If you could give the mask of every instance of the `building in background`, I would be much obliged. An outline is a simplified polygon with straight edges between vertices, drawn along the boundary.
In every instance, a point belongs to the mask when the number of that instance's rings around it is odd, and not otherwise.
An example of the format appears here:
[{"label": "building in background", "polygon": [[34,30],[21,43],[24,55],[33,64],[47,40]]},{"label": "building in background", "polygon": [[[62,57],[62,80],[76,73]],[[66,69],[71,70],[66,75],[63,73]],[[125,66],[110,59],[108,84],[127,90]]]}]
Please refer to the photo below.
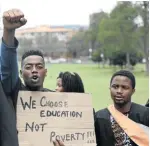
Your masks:
[{"label": "building in background", "polygon": [[42,36],[46,34],[48,34],[49,37],[58,37],[56,38],[60,41],[67,41],[72,38],[72,36],[76,34],[77,30],[69,29],[70,28],[58,27],[51,27],[47,25],[40,25],[42,26],[31,27],[33,28],[18,29],[16,32],[16,36],[19,38],[23,37],[27,38],[31,38],[34,39],[34,37],[38,35]]}]

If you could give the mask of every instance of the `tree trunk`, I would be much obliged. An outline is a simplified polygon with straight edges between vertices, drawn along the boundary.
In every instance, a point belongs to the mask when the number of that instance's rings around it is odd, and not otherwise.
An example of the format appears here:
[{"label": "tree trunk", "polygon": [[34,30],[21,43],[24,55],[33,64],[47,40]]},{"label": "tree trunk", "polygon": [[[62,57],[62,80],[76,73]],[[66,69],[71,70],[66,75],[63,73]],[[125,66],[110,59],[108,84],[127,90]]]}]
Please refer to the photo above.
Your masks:
[{"label": "tree trunk", "polygon": [[146,61],[146,75],[150,76],[149,75],[149,60],[147,56]]},{"label": "tree trunk", "polygon": [[130,69],[130,55],[127,51],[126,56],[126,67],[129,71]]},{"label": "tree trunk", "polygon": [[105,58],[102,58],[102,68],[105,68]]}]

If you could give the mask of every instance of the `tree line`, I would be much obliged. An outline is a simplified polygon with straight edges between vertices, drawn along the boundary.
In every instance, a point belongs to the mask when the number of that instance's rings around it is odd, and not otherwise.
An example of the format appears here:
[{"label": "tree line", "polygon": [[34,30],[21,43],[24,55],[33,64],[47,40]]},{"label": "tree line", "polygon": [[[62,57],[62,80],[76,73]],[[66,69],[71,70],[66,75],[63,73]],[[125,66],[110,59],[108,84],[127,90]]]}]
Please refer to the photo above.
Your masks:
[{"label": "tree line", "polygon": [[107,61],[111,65],[118,65],[124,67],[130,68],[135,65],[139,62],[142,62],[143,57],[145,59],[146,69],[147,75],[149,71],[149,1],[139,1],[137,2],[125,1],[123,2],[117,2],[117,4],[111,12],[107,13],[103,11],[91,14],[90,17],[90,21],[89,28],[86,30],[81,28],[70,40],[66,41],[61,41],[56,37],[52,37],[52,34],[46,33],[42,36],[37,34],[36,38],[34,40],[21,38],[19,39],[21,48],[19,54],[23,54],[23,51],[31,48],[42,49],[45,55],[55,57],[61,57],[60,56],[73,58],[77,58],[81,56],[90,56],[91,54],[91,59],[95,62],[103,62],[104,65]]},{"label": "tree line", "polygon": [[122,2],[118,2],[114,9],[110,13],[102,12],[95,13],[90,16],[90,25],[87,31],[81,31],[76,34],[68,44],[69,44],[68,48],[71,53],[76,52],[76,57],[81,55],[90,53],[88,48],[92,48],[92,60],[96,62],[104,61],[102,62],[104,63],[109,60],[110,65],[118,65],[123,68],[124,66],[130,69],[133,66],[137,64],[135,63],[142,62],[143,57],[145,60],[146,68],[146,72],[149,72],[149,1],[133,2],[126,1]]}]

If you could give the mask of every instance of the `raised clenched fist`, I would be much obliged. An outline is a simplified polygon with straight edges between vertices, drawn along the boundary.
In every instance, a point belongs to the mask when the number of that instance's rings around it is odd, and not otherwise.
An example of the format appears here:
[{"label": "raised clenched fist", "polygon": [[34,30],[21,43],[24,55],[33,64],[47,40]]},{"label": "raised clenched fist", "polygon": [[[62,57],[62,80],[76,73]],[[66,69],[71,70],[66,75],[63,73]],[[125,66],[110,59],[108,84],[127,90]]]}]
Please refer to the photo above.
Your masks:
[{"label": "raised clenched fist", "polygon": [[15,30],[15,29],[20,27],[26,24],[27,21],[24,17],[24,15],[22,11],[18,9],[10,9],[12,10],[5,11],[3,14],[3,21],[4,29],[11,30]]}]

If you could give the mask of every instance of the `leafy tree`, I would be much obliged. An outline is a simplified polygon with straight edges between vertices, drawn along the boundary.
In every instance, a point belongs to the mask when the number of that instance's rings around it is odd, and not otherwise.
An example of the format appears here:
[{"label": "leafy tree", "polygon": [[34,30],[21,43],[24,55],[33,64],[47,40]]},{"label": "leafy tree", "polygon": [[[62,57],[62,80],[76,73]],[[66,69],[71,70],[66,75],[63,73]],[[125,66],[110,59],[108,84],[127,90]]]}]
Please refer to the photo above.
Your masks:
[{"label": "leafy tree", "polygon": [[95,13],[93,13],[90,17],[90,26],[88,32],[89,35],[88,36],[90,43],[90,48],[94,49],[92,50],[98,49],[100,45],[99,43],[100,43],[98,39],[99,25],[99,24],[104,18],[108,18],[108,13],[106,13],[102,11],[101,12]]},{"label": "leafy tree", "polygon": [[92,54],[92,60],[95,62],[101,62],[102,60],[101,56],[100,55],[100,51],[99,50],[95,50]]},{"label": "leafy tree", "polygon": [[139,25],[140,38],[137,40],[139,41],[138,44],[144,54],[144,56],[146,60],[146,72],[148,76],[149,74],[149,1],[139,1],[141,2],[136,2],[135,5],[137,11],[139,16],[142,20],[141,24],[137,24]]},{"label": "leafy tree", "polygon": [[86,38],[86,32],[84,31],[79,31],[77,34],[72,37],[72,39],[67,42],[67,45],[68,53],[71,54],[72,57],[75,58],[81,56],[88,56],[89,54],[89,45]]},{"label": "leafy tree", "polygon": [[106,56],[111,57],[111,55],[117,51],[121,51],[125,53],[126,55],[126,62],[129,67],[130,63],[130,54],[135,51],[136,47],[136,41],[138,36],[137,36],[136,32],[137,26],[134,21],[134,20],[137,16],[137,12],[135,8],[133,6],[132,2],[118,2],[117,6],[114,8],[110,14],[110,17],[101,21],[99,25],[99,40],[102,44],[105,55]]},{"label": "leafy tree", "polygon": [[[126,57],[126,53],[124,52],[119,51],[114,53],[113,53],[112,57],[110,59],[110,64],[116,66],[117,65],[121,67],[122,69],[125,65],[126,67],[127,62]],[[141,62],[142,58],[141,54],[136,53],[136,52],[132,53],[130,55],[130,62],[132,66],[134,66],[139,62]]]}]

